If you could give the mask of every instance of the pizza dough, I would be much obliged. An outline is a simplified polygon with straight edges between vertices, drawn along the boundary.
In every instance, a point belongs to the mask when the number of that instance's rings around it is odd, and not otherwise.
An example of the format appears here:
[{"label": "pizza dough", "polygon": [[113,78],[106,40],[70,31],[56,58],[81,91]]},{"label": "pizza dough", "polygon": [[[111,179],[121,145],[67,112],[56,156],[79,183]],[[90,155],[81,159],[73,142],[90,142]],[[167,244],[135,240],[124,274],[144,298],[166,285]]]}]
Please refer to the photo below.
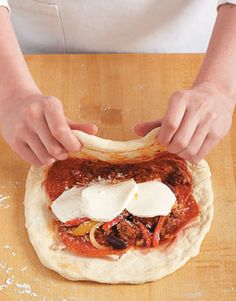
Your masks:
[{"label": "pizza dough", "polygon": [[[32,166],[27,177],[25,199],[24,203],[25,209],[25,225],[28,231],[29,238],[42,264],[48,268],[55,271],[65,278],[72,280],[90,280],[105,283],[131,283],[135,284],[158,280],[163,277],[172,273],[181,267],[191,258],[198,255],[202,241],[209,230],[213,215],[213,194],[210,177],[211,175],[207,162],[202,160],[198,165],[187,164],[193,178],[193,195],[200,207],[200,213],[198,217],[184,227],[171,244],[162,246],[156,249],[152,249],[147,253],[142,253],[137,250],[130,250],[120,257],[114,256],[103,258],[95,258],[81,257],[73,254],[64,249],[54,248],[55,242],[55,235],[49,225],[52,216],[48,208],[48,197],[42,183],[44,179],[47,167],[37,168]],[[83,145],[81,152],[72,155],[90,159],[97,158],[104,161],[113,162],[138,162],[153,158],[157,152],[162,151],[163,147],[158,144],[156,138],[158,129],[154,129],[147,135],[140,139],[123,142],[108,140],[86,134],[79,131],[74,131],[75,135],[80,139]]]}]

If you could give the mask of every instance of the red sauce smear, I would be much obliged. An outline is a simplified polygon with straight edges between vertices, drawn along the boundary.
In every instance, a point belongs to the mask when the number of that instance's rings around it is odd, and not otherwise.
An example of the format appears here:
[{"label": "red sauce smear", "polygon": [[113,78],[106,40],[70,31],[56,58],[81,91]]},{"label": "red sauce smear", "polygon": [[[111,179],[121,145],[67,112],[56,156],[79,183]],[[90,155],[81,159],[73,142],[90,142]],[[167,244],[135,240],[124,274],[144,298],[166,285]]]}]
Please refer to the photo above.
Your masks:
[{"label": "red sauce smear", "polygon": [[[192,179],[185,161],[176,155],[167,152],[163,152],[158,154],[156,158],[147,162],[123,164],[113,164],[97,160],[93,161],[76,158],[69,158],[63,161],[58,161],[53,164],[48,171],[44,184],[47,192],[51,201],[55,200],[66,188],[70,188],[74,186],[82,187],[88,185],[91,181],[103,179],[111,183],[115,183],[127,180],[133,178],[138,183],[156,179],[160,180],[171,188],[175,193],[177,200],[170,214],[166,217],[159,234],[160,244],[173,240],[182,228],[191,220],[199,214],[199,209],[197,204],[192,195]],[[115,254],[119,255],[127,251],[128,248],[135,248],[148,249],[152,240],[153,233],[158,221],[158,217],[150,218],[140,218],[129,215],[129,221],[126,220],[127,214],[124,214],[124,218],[121,223],[111,228],[110,232],[118,231],[118,235],[127,242],[127,248],[120,250],[112,248],[105,250],[95,248],[91,243],[88,236],[78,237],[72,235],[68,232],[68,228],[60,222],[56,221],[54,226],[59,235],[61,241],[63,242],[67,249],[81,256],[100,257]],[[97,241],[101,244],[109,246],[105,240],[105,235],[103,230],[99,228],[95,234]],[[130,235],[128,229],[129,223],[133,225]]]}]

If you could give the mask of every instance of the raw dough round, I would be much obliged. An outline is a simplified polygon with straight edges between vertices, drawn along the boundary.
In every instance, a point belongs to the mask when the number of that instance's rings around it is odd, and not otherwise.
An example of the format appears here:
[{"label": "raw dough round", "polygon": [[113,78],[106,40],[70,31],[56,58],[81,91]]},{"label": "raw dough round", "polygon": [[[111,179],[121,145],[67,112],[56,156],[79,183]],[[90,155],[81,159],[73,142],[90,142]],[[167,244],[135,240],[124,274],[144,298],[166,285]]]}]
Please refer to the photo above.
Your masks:
[{"label": "raw dough round", "polygon": [[[108,257],[104,258],[90,258],[77,256],[65,250],[56,249],[51,247],[55,244],[55,235],[50,226],[52,216],[48,208],[48,202],[49,200],[44,188],[43,183],[47,169],[46,167],[39,168],[31,167],[27,178],[25,198],[24,204],[25,208],[25,225],[28,231],[29,238],[42,264],[48,268],[55,271],[64,277],[71,280],[90,280],[105,283],[132,283],[137,284],[156,280],[172,273],[184,265],[192,257],[198,255],[202,241],[209,230],[213,215],[213,192],[210,178],[211,174],[207,162],[202,160],[198,165],[187,164],[193,178],[193,195],[200,207],[200,213],[198,217],[184,227],[172,243],[167,246],[163,246],[157,249],[151,249],[148,253],[144,254],[137,250],[130,250],[124,254],[119,258]],[[91,159],[97,158],[101,160],[115,163],[126,162],[138,162],[153,158],[157,152],[165,150],[157,141],[156,136],[159,129],[154,129],[147,135],[140,139],[121,142],[109,140],[86,134],[79,131],[74,131],[75,135],[79,138],[83,145],[81,152],[72,155],[75,156]]]}]

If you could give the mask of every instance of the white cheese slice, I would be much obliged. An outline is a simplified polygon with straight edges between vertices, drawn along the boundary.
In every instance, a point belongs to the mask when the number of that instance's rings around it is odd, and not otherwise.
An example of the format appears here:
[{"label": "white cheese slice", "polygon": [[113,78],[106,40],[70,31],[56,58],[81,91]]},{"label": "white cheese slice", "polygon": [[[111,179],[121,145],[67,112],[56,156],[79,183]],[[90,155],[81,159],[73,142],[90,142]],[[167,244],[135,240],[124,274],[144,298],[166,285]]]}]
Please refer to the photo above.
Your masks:
[{"label": "white cheese slice", "polygon": [[158,181],[150,181],[146,182],[137,184],[137,193],[133,199],[129,202],[126,208],[130,213],[136,216],[141,217],[151,217],[164,215],[164,216],[168,215],[171,211],[171,209],[174,204],[176,200],[175,194],[171,190],[168,186]]},{"label": "white cheese slice", "polygon": [[137,193],[137,186],[135,181],[132,179],[127,181],[116,184],[99,184],[99,183],[89,186],[83,190],[81,195],[83,200],[84,212],[86,216],[94,220],[105,222],[113,219],[119,215],[127,206],[131,199],[133,199],[135,194]]},{"label": "white cheese slice", "polygon": [[110,221],[116,217],[126,208],[133,215],[141,217],[151,217],[169,214],[177,198],[168,186],[158,181],[150,181],[138,184],[132,179],[127,181],[116,184],[97,183],[84,188],[79,188],[75,187],[65,191],[52,203],[51,208],[56,217],[62,222],[66,222],[76,218],[87,217],[93,220],[104,222]]},{"label": "white cheese slice", "polygon": [[83,206],[81,197],[81,193],[83,189],[83,188],[74,187],[70,189],[63,192],[57,199],[52,202],[51,208],[53,212],[58,219],[63,222],[65,222],[81,217],[85,217],[85,215],[83,215]]}]

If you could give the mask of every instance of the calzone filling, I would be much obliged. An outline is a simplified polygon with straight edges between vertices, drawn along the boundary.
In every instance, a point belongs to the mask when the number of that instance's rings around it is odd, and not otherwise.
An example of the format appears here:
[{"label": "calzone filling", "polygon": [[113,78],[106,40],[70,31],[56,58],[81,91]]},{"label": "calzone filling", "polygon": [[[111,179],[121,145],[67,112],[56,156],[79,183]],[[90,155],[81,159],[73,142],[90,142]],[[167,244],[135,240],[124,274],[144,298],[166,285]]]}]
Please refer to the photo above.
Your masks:
[{"label": "calzone filling", "polygon": [[[84,216],[76,217],[70,220],[62,221],[53,214],[53,228],[59,240],[67,250],[80,256],[99,257],[107,256],[115,254],[120,255],[132,248],[147,251],[153,248],[158,248],[160,245],[172,242],[187,223],[198,216],[199,212],[199,207],[192,194],[192,178],[185,161],[176,155],[165,152],[161,152],[153,159],[145,162],[137,163],[114,164],[98,160],[90,160],[78,158],[69,158],[63,161],[57,161],[48,169],[44,183],[47,194],[49,198],[49,210],[51,210],[53,202],[57,200],[64,192],[75,187],[80,188],[85,188],[97,183],[105,183],[113,185],[133,179],[137,185],[150,181],[158,181],[166,185],[172,191],[175,196],[175,201],[170,211],[167,215],[160,215],[149,217],[134,215],[126,208],[116,216],[111,219],[103,222]],[[165,202],[164,196],[163,199],[157,201]],[[106,208],[101,208],[101,212]]]}]

